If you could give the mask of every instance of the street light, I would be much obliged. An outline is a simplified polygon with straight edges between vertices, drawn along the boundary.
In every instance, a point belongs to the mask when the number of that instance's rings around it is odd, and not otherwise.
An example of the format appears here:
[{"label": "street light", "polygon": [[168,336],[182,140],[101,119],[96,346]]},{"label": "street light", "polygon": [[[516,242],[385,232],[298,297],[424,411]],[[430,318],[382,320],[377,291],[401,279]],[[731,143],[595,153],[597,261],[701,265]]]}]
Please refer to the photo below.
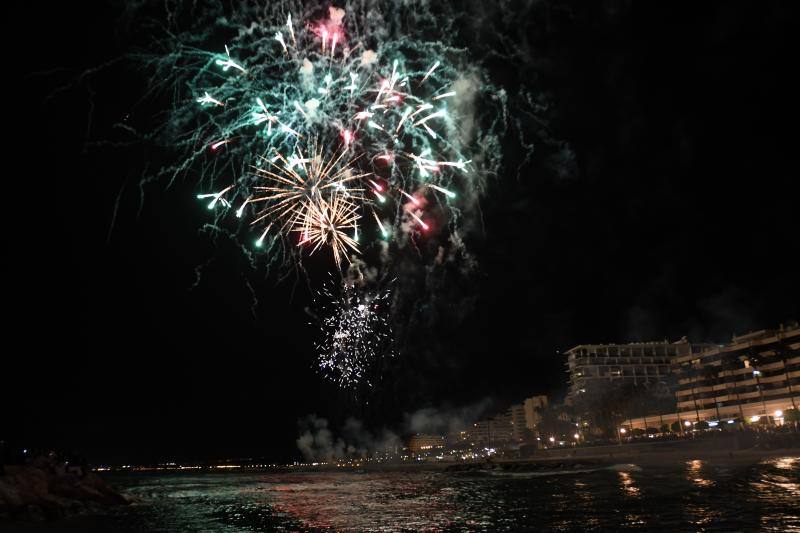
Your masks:
[{"label": "street light", "polygon": [[576,433],[573,435],[576,440],[579,439],[580,439],[580,435],[577,433]]},{"label": "street light", "polygon": [[619,430],[621,434],[625,434],[627,432],[626,428],[622,427],[623,428],[619,428],[621,429]]},{"label": "street light", "polygon": [[774,416],[777,418],[781,418],[783,415],[783,411],[779,409],[774,412]]},{"label": "street light", "polygon": [[692,425],[691,421],[687,420],[683,422],[685,427],[690,427]]}]

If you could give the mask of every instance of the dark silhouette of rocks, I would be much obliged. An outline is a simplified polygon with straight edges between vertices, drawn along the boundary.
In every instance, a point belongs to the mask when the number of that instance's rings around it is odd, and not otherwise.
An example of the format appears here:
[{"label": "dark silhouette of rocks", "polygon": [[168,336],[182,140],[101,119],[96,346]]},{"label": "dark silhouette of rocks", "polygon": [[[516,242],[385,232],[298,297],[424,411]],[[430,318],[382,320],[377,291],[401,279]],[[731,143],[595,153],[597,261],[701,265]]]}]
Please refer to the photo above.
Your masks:
[{"label": "dark silhouette of rocks", "polygon": [[71,466],[67,463],[56,459],[54,455],[33,457],[26,464],[14,465],[5,465],[0,472],[0,520],[52,520],[112,505],[124,505],[130,503],[129,499],[112,488],[97,475],[87,470],[85,466]]}]

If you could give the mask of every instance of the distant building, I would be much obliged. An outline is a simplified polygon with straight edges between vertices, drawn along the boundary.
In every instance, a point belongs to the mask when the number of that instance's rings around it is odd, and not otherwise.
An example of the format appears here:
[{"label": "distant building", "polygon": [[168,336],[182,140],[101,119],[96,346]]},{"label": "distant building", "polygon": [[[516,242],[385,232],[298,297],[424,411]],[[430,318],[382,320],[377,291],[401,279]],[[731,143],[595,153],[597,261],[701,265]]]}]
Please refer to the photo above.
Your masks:
[{"label": "distant building", "polygon": [[503,443],[512,441],[514,434],[511,410],[510,409],[502,413],[501,413],[490,419],[489,423],[491,438],[490,442],[495,443]]},{"label": "distant building", "polygon": [[570,406],[585,397],[591,398],[609,388],[627,383],[637,385],[668,384],[668,377],[672,372],[673,359],[677,356],[690,354],[693,346],[685,338],[673,343],[663,342],[643,342],[623,344],[587,344],[576,346],[566,352],[569,380],[569,387],[566,403]]},{"label": "distant building", "polygon": [[415,455],[429,453],[443,448],[445,443],[445,439],[443,435],[420,434],[410,436],[407,447],[409,452]]},{"label": "distant building", "polygon": [[490,436],[490,426],[488,418],[487,420],[481,420],[474,423],[467,431],[468,438],[473,444],[489,442]]},{"label": "distant building", "polygon": [[508,413],[510,418],[512,433],[512,440],[516,442],[523,442],[528,435],[532,434],[532,431],[527,427],[525,413],[524,404],[515,404],[510,407]]},{"label": "distant building", "polygon": [[489,419],[482,420],[474,423],[468,430],[469,440],[474,444],[493,444],[508,443],[514,441],[514,426],[512,422],[512,418],[511,409],[510,409]]},{"label": "distant building", "polygon": [[535,433],[542,419],[542,411],[548,407],[548,398],[544,395],[538,395],[525,399],[523,403],[523,407],[525,419],[525,424],[528,429]]},{"label": "distant building", "polygon": [[541,411],[548,406],[547,396],[541,395],[526,399],[521,403],[513,405],[506,410],[490,418],[477,421],[467,428],[449,437],[447,442],[455,444],[465,442],[473,444],[500,444],[521,443],[533,440],[537,433],[537,428],[542,418]]}]

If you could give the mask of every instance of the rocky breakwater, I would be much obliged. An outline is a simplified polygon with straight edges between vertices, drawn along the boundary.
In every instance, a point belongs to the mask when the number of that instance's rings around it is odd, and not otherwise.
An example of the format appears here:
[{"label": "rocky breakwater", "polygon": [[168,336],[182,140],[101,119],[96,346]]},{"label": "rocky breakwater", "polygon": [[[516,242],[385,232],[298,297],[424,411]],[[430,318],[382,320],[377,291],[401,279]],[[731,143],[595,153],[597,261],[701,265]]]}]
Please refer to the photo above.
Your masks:
[{"label": "rocky breakwater", "polygon": [[0,465],[0,521],[53,520],[114,505],[125,505],[131,502],[127,497],[113,489],[98,476],[81,468],[74,468],[47,457],[37,457],[22,465]]}]

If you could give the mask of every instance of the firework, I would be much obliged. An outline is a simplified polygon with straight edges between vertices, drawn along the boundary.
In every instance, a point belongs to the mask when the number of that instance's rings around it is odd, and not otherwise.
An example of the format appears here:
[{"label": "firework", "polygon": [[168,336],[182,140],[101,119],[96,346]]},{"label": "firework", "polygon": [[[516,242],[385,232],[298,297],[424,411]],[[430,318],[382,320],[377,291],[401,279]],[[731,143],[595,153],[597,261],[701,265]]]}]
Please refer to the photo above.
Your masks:
[{"label": "firework", "polygon": [[[484,69],[472,62],[468,50],[453,43],[455,13],[434,3],[381,0],[370,2],[343,0],[343,9],[312,1],[280,0],[266,2],[244,0],[226,8],[213,3],[170,18],[162,54],[145,57],[154,70],[151,85],[173,101],[162,127],[147,139],[166,140],[181,158],[158,172],[172,181],[191,175],[202,189],[195,192],[216,220],[206,226],[237,241],[244,236],[270,267],[295,268],[306,275],[312,292],[318,270],[303,264],[313,253],[349,281],[340,289],[323,291],[326,299],[321,341],[317,345],[320,370],[346,388],[368,380],[373,363],[392,344],[390,322],[402,333],[403,321],[421,307],[416,302],[434,298],[431,270],[437,268],[443,253],[467,259],[459,234],[466,217],[480,216],[473,206],[500,165],[500,133],[508,127],[507,94],[492,85]],[[389,303],[387,293],[373,293],[351,285],[355,271],[361,284],[402,275],[424,277],[424,283],[411,283]]]},{"label": "firework", "polygon": [[[466,172],[470,161],[461,156],[456,110],[448,108],[448,102],[457,96],[453,79],[458,73],[442,59],[408,58],[399,46],[383,45],[381,55],[367,48],[347,23],[345,10],[330,7],[328,19],[294,22],[291,16],[269,28],[268,39],[254,41],[265,54],[244,62],[236,57],[250,42],[237,42],[237,46],[225,47],[224,55],[210,55],[211,63],[200,66],[201,73],[218,68],[222,75],[211,77],[216,85],[204,86],[195,100],[217,133],[210,147],[215,152],[224,145],[227,157],[240,156],[240,164],[248,164],[254,178],[241,178],[236,188],[200,196],[214,196],[213,206],[229,207],[233,200],[222,198],[225,193],[245,199],[235,212],[252,224],[273,227],[284,237],[300,232],[299,246],[310,243],[312,252],[330,246],[337,266],[351,252],[359,254],[357,221],[371,210],[381,237],[389,235],[388,226],[397,226],[401,211],[391,209],[393,204],[413,197],[404,190],[415,190],[424,195],[426,186],[452,200],[457,195],[449,189],[457,172]],[[421,229],[428,229],[421,212],[411,214]],[[382,58],[395,56],[388,65],[382,65]]]},{"label": "firework", "polygon": [[[330,245],[337,265],[341,265],[341,258],[346,257],[346,252],[348,248],[358,253],[357,236],[357,220],[361,217],[356,212],[356,206],[341,194],[336,194],[330,202],[322,199],[316,201],[305,200],[301,208],[296,211],[296,221],[294,230],[303,234],[299,246],[310,242],[313,246],[312,253],[324,244]],[[345,231],[349,229],[354,232],[354,237],[350,237]]]},{"label": "firework", "polygon": [[330,289],[324,289],[319,295],[330,302],[325,307],[325,315],[321,322],[321,341],[316,344],[317,352],[317,361],[320,372],[326,377],[344,388],[353,388],[362,383],[371,386],[370,373],[384,356],[391,356],[391,330],[388,319],[389,290],[372,294],[363,291],[351,284],[343,284],[340,296],[334,296]]},{"label": "firework", "polygon": [[[341,151],[329,160],[325,161],[319,148],[307,156],[301,151],[288,158],[278,153],[273,158],[263,158],[269,168],[257,168],[257,174],[266,180],[268,185],[253,186],[255,195],[246,199],[235,213],[240,218],[248,205],[267,205],[255,213],[252,225],[267,219],[281,221],[280,231],[293,231],[302,234],[299,246],[310,242],[313,246],[312,253],[324,244],[331,247],[337,265],[341,264],[342,257],[347,258],[346,249],[359,253],[356,241],[359,202],[364,201],[361,180],[371,175],[367,173],[358,174],[353,171],[353,160],[340,164],[347,151]],[[354,237],[347,235],[345,230],[352,230]]]}]

